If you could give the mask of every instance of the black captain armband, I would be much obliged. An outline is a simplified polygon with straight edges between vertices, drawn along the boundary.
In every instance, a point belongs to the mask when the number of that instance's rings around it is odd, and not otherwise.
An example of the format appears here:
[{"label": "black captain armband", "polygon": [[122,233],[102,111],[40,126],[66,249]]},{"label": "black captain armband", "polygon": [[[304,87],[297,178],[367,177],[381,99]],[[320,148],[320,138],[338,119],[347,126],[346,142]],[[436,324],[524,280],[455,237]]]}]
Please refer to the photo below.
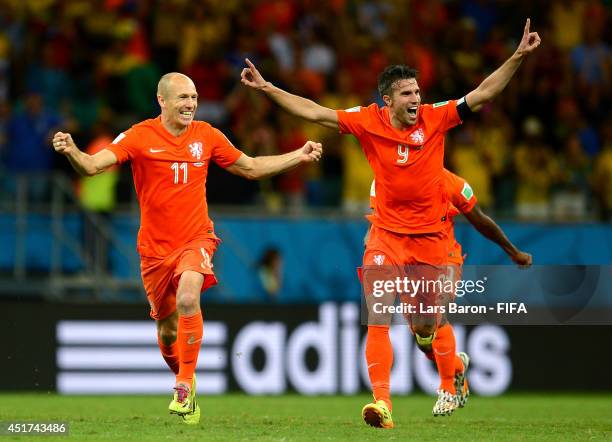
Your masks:
[{"label": "black captain armband", "polygon": [[464,95],[461,99],[457,100],[456,108],[459,116],[462,121],[469,117],[473,114],[473,111],[468,106]]}]

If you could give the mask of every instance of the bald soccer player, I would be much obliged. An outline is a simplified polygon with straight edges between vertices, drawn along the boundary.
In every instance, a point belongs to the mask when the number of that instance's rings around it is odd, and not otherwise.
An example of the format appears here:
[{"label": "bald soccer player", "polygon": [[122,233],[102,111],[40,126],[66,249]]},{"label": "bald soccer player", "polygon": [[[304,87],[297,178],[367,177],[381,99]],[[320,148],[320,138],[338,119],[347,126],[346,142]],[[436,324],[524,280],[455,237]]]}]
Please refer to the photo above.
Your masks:
[{"label": "bald soccer player", "polygon": [[196,401],[195,371],[203,333],[203,319],[200,303],[200,293],[217,283],[213,270],[212,258],[220,240],[215,234],[213,224],[208,215],[206,196],[206,180],[209,163],[213,161],[230,172],[248,179],[262,179],[291,169],[303,163],[318,161],[323,153],[321,144],[310,141],[293,151],[282,155],[258,157],[250,157],[239,150],[217,129],[202,121],[193,121],[198,103],[198,95],[193,81],[181,73],[168,73],[160,78],[156,95],[162,115],[136,124],[121,134],[108,146],[94,155],[89,155],[78,149],[69,133],[58,132],[54,135],[53,144],[55,151],[66,156],[75,170],[82,175],[90,176],[101,173],[115,165],[130,161],[134,183],[141,209],[141,221],[137,247],[141,260],[141,272],[143,283],[151,309],[150,316],[156,321],[159,348],[164,359],[176,376],[175,393],[169,408],[170,413],[177,414],[186,424],[197,424],[200,418],[200,409]]}]

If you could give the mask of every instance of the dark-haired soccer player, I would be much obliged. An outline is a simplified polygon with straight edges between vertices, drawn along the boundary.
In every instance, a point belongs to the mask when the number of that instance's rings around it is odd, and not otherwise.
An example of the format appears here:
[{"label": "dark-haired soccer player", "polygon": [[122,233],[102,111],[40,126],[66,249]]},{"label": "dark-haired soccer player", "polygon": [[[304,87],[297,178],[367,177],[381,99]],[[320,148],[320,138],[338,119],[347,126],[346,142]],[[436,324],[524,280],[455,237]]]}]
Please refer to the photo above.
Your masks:
[{"label": "dark-haired soccer player", "polygon": [[[334,110],[319,105],[312,101],[289,93],[267,82],[249,60],[241,75],[243,84],[262,91],[288,112],[321,125],[356,135],[374,172],[378,202],[370,237],[363,259],[364,269],[380,266],[400,266],[419,264],[423,267],[445,265],[447,250],[442,231],[447,214],[448,202],[442,183],[444,144],[445,133],[501,93],[520,65],[524,57],[535,50],[541,42],[538,34],[529,30],[531,20],[527,19],[522,38],[514,54],[475,89],[462,98],[429,105],[422,103],[415,70],[402,65],[387,67],[379,77],[378,88],[385,104],[381,109],[375,104],[343,110]],[[374,427],[393,428],[389,387],[392,353],[387,324],[377,324],[369,319],[366,346],[366,358],[375,401],[362,409],[363,420]],[[458,407],[454,384],[450,383],[440,390],[433,411],[434,415],[447,415]],[[415,332],[423,339],[431,338],[436,330],[426,324],[421,328],[415,326]],[[441,365],[454,366],[453,355],[439,355],[450,359]],[[374,300],[366,292],[366,301],[369,307]],[[368,280],[367,269],[363,279]]]},{"label": "dark-haired soccer player", "polygon": [[[463,178],[445,169],[443,169],[443,186],[449,201],[449,207],[444,229],[447,243],[447,265],[443,268],[447,270],[446,278],[454,282],[460,280],[464,258],[461,245],[455,238],[454,229],[455,217],[462,213],[474,228],[485,237],[497,244],[509,257],[516,264],[522,268],[528,267],[533,263],[531,254],[521,251],[511,242],[497,223],[483,212],[478,205],[476,196],[468,182]],[[446,366],[437,366],[441,384],[440,389],[443,385],[454,382],[458,407],[464,407],[468,399],[469,391],[467,380],[465,375],[469,362],[469,356],[464,352],[456,353],[456,343],[453,330],[445,314],[438,314],[436,318],[436,330],[431,341],[427,340],[424,342],[415,335],[416,341],[419,348],[428,358],[437,364],[439,360],[450,363]],[[375,184],[373,180],[370,193],[370,206],[375,212],[377,203],[376,202]],[[455,355],[453,359],[455,365],[450,365],[451,358],[440,358],[436,361],[435,351],[444,354]],[[370,231],[363,242],[368,243]],[[362,280],[362,269],[359,269],[360,280]]]},{"label": "dark-haired soccer player", "polygon": [[321,144],[310,141],[292,152],[281,155],[252,158],[241,152],[217,129],[202,121],[193,121],[199,98],[193,81],[181,73],[170,73],[161,77],[156,95],[161,109],[161,116],[136,124],[121,134],[107,147],[92,156],[80,151],[68,133],[57,132],[53,139],[54,150],[67,157],[74,169],[82,175],[90,176],[100,173],[117,164],[129,161],[141,210],[141,222],[138,238],[138,249],[141,259],[141,275],[151,309],[149,314],[157,323],[159,349],[164,359],[176,376],[175,395],[169,406],[170,412],[179,415],[186,424],[197,424],[200,418],[200,409],[196,401],[195,371],[203,334],[203,318],[200,306],[200,293],[218,282],[213,271],[212,258],[219,242],[208,214],[206,198],[206,182],[208,168],[212,161],[234,174],[250,179],[260,179],[286,171],[304,163],[318,161],[323,153]]}]

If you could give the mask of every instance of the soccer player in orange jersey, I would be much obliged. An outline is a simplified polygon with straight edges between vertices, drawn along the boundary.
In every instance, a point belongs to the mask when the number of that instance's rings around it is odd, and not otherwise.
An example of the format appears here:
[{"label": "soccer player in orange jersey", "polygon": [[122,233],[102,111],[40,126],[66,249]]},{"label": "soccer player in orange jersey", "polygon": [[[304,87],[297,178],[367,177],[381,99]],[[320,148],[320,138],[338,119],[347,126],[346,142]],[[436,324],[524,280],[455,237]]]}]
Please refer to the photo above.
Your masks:
[{"label": "soccer player in orange jersey", "polygon": [[192,79],[180,73],[169,73],[160,78],[156,97],[161,109],[161,116],[138,123],[122,133],[108,146],[94,155],[89,155],[79,150],[68,133],[56,132],[52,141],[55,150],[67,157],[74,169],[82,175],[91,176],[102,172],[119,163],[130,161],[135,186],[141,210],[141,224],[138,236],[138,249],[141,259],[142,280],[151,308],[150,315],[157,323],[159,349],[168,365],[176,375],[175,396],[169,407],[171,413],[178,414],[186,423],[194,424],[199,421],[200,411],[195,399],[195,370],[203,333],[203,320],[200,304],[200,293],[217,282],[213,270],[212,258],[219,242],[208,214],[206,198],[206,182],[208,167],[212,161],[234,174],[250,179],[260,179],[289,170],[303,163],[318,161],[323,153],[321,144],[310,141],[292,152],[281,155],[252,158],[241,152],[217,129],[202,121],[193,121],[198,102],[198,95]]},{"label": "soccer player in orange jersey", "polygon": [[528,267],[533,263],[531,254],[519,250],[507,237],[499,225],[482,211],[477,203],[477,199],[469,183],[463,178],[445,169],[443,173],[445,190],[449,199],[448,221],[446,227],[449,246],[448,263],[463,265],[464,259],[461,246],[456,240],[454,234],[454,219],[458,214],[463,214],[473,227],[485,237],[499,245],[512,261],[520,267]]},{"label": "soccer player in orange jersey", "polygon": [[[380,108],[375,104],[343,110],[334,110],[319,105],[312,101],[289,93],[267,82],[249,60],[241,75],[241,83],[263,92],[288,112],[313,122],[357,137],[374,172],[378,202],[376,212],[371,219],[373,225],[364,256],[364,268],[385,264],[386,267],[416,264],[435,266],[446,262],[447,249],[443,231],[448,205],[442,182],[444,143],[445,133],[501,93],[527,55],[534,51],[540,44],[540,36],[535,32],[530,32],[530,20],[527,18],[522,38],[514,54],[475,89],[462,98],[429,105],[422,103],[415,70],[402,65],[388,67],[379,75],[378,89],[386,106]],[[375,403],[366,405],[362,411],[365,422],[376,427],[393,428],[389,383],[392,360],[392,350],[388,332],[388,323],[376,323],[369,318],[366,345],[366,357]],[[434,409],[434,415],[445,415],[457,407],[454,384],[450,383],[440,393]],[[435,330],[426,324],[415,330],[421,337],[431,339]],[[373,301],[366,284],[366,301],[370,308]],[[365,271],[364,281],[369,278]]]},{"label": "soccer player in orange jersey", "polygon": [[[443,169],[443,186],[449,201],[449,209],[444,229],[448,252],[446,269],[448,273],[446,277],[453,281],[461,280],[461,271],[464,260],[461,246],[456,240],[454,233],[454,220],[457,215],[463,214],[473,226],[485,237],[499,245],[515,264],[521,267],[529,267],[532,263],[532,256],[528,253],[519,250],[507,237],[501,228],[490,217],[483,213],[477,203],[477,199],[469,183],[464,179],[445,169]],[[425,353],[426,357],[436,363],[441,381],[440,389],[447,383],[454,382],[458,407],[464,407],[470,394],[465,373],[469,363],[469,356],[463,352],[455,354],[456,344],[453,330],[445,314],[439,314],[436,320],[436,332],[432,341],[421,339],[415,334],[416,341],[419,348]],[[376,205],[375,182],[372,182],[370,194],[370,206],[375,211]],[[369,230],[364,241],[367,245],[369,234]],[[434,346],[437,350],[438,358],[434,350]],[[445,356],[440,358],[439,353]],[[361,268],[359,274],[361,280]]]},{"label": "soccer player in orange jersey", "polygon": [[[462,213],[477,231],[487,238],[499,245],[519,267],[528,267],[533,263],[531,254],[519,250],[507,237],[501,228],[490,217],[483,213],[477,203],[476,197],[470,185],[462,178],[444,169],[443,174],[444,187],[449,199],[449,207],[446,231],[448,246],[448,270],[453,274],[448,276],[454,281],[461,279],[461,270],[464,260],[461,245],[456,241],[454,233],[454,218]],[[456,344],[453,330],[444,313],[439,320],[434,338],[430,345],[423,345],[417,338],[417,344],[427,357],[436,363],[441,380],[441,386],[450,381],[452,375],[456,393],[457,407],[464,407],[470,394],[465,373],[469,363],[469,356],[464,352],[455,354]],[[439,357],[439,353],[453,355],[454,364],[449,357]]]}]

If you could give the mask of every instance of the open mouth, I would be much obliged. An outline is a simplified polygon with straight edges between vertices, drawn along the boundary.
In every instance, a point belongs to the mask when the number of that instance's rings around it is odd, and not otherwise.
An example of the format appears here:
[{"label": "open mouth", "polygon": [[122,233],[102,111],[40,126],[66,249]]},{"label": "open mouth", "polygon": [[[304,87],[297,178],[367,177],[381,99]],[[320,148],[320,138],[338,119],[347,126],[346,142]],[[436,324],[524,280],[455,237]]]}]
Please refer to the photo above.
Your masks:
[{"label": "open mouth", "polygon": [[191,119],[193,116],[193,111],[182,111],[179,113],[182,118],[187,119]]},{"label": "open mouth", "polygon": [[416,118],[418,109],[418,106],[407,107],[407,112],[410,117]]}]

